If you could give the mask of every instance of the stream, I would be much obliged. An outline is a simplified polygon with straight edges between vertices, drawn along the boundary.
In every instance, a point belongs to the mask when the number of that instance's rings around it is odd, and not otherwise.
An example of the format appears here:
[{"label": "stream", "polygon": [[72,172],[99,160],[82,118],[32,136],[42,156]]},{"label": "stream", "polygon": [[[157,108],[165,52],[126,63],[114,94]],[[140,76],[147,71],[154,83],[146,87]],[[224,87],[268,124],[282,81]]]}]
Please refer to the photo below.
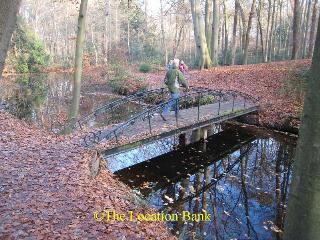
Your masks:
[{"label": "stream", "polygon": [[[41,74],[23,75],[14,75],[2,77],[0,80],[0,109],[4,109],[17,117],[42,128],[50,129],[67,121],[69,108],[71,104],[72,88],[73,75],[70,73],[39,73]],[[102,105],[113,101],[121,97],[114,94],[105,87],[98,86],[92,89],[85,88],[90,84],[90,80],[84,77],[81,95],[79,118],[83,117],[89,114],[98,107]],[[133,103],[129,103],[124,106],[122,106],[107,114],[101,114],[88,124],[92,127],[100,127],[119,122],[127,119],[135,113],[141,111],[141,107]]]},{"label": "stream", "polygon": [[[147,205],[167,214],[177,214],[181,217],[176,221],[167,221],[169,230],[180,239],[282,239],[282,234],[286,205],[292,170],[292,161],[295,148],[295,139],[275,134],[271,131],[256,130],[244,127],[235,127],[223,129],[219,126],[211,126],[205,130],[207,140],[200,140],[203,129],[199,129],[188,133],[159,140],[127,151],[105,156],[108,168],[122,181],[131,187],[143,200]],[[192,214],[205,213],[211,214],[210,221],[182,221],[183,212]]]}]

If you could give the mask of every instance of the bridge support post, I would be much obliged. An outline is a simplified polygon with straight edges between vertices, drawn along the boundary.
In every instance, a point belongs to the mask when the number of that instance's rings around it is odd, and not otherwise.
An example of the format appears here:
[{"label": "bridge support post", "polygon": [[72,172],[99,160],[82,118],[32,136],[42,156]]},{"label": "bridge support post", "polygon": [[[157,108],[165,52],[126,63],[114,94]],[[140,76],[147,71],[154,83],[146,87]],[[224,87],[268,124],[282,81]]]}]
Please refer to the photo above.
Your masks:
[{"label": "bridge support post", "polygon": [[208,137],[214,134],[213,127],[213,125],[209,125],[207,128],[207,133]]},{"label": "bridge support post", "polygon": [[203,141],[201,145],[202,145],[202,151],[205,152],[206,152],[206,143],[205,139],[206,140],[208,136],[208,127],[203,127],[205,128],[201,128],[201,138]]},{"label": "bridge support post", "polygon": [[181,147],[185,146],[187,142],[186,139],[187,141],[186,136],[186,134],[184,133],[180,134],[179,135],[179,141],[178,146]]},{"label": "bridge support post", "polygon": [[191,136],[190,143],[192,143],[196,142],[200,140],[200,129],[195,129],[197,130],[193,130]]}]

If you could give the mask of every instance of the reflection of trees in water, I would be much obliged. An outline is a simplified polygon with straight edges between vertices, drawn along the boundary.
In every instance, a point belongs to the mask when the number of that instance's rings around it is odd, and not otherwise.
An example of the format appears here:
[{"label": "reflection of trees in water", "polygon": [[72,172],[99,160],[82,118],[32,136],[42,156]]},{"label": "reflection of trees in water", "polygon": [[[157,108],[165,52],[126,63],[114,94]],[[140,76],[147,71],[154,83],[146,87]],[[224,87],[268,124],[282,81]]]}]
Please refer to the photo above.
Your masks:
[{"label": "reflection of trees in water", "polygon": [[37,75],[33,77],[29,75],[21,75],[16,80],[17,86],[14,90],[14,92],[7,100],[9,104],[9,111],[13,114],[17,116],[18,118],[27,120],[32,121],[42,121],[43,119],[42,113],[43,105],[47,92],[47,88],[44,80],[46,77],[46,75]]},{"label": "reflection of trees in water", "polygon": [[[69,73],[41,73],[35,74],[12,76],[1,79],[1,85],[5,87],[0,89],[0,101],[5,100],[11,113],[22,119],[32,122],[42,127],[51,128],[52,123],[54,127],[58,127],[66,121],[71,100],[72,90],[72,81],[73,75]],[[136,104],[128,104],[108,114],[103,114],[92,121],[90,125],[104,125],[118,122],[129,117],[141,109],[137,108]],[[102,105],[115,99],[115,97],[103,92],[101,94],[84,92],[81,97],[80,114],[82,116],[89,114],[94,109]]]},{"label": "reflection of trees in water", "polygon": [[[191,239],[195,233],[198,239],[221,239],[240,238],[259,239],[272,238],[281,239],[281,232],[273,232],[272,230],[283,229],[284,212],[284,208],[287,197],[292,156],[293,147],[288,145],[284,145],[271,139],[260,139],[251,144],[245,145],[238,151],[219,161],[205,168],[173,185],[162,193],[172,197],[176,201],[169,205],[173,212],[189,211],[192,213],[202,213],[202,210],[207,210],[212,214],[211,223],[200,222],[188,225],[187,231],[183,231],[185,225],[181,222],[173,223],[173,233],[184,233],[183,239]],[[272,225],[273,221],[278,227]],[[270,229],[264,229],[264,225]],[[225,177],[224,172],[228,172]],[[164,202],[168,202],[164,197]]]},{"label": "reflection of trees in water", "polygon": [[[236,138],[229,132],[225,131],[210,138],[210,142],[202,141],[192,144],[207,134],[200,130],[191,132],[191,145],[172,151],[175,141],[167,145],[162,142],[163,149],[159,144],[152,146],[148,145],[144,151],[136,152],[137,161],[141,162],[141,156],[151,160],[128,169],[121,170],[119,174],[120,179],[131,177],[132,182],[131,186],[140,188],[141,192],[158,210],[173,213],[180,213],[187,210],[191,213],[202,213],[204,209],[211,214],[211,221],[185,224],[181,221],[169,223],[169,226],[174,234],[180,235],[182,239],[208,239],[230,239],[234,238],[253,239],[281,239],[281,230],[283,226],[285,207],[290,179],[290,171],[294,147],[270,138],[255,138],[242,133]],[[221,136],[224,140],[223,142],[232,153],[226,155],[226,150],[216,145],[221,143]],[[186,142],[185,136],[179,136],[180,145]],[[152,160],[153,155],[149,152],[157,152],[157,157]],[[149,187],[143,188],[147,181]],[[166,151],[171,152],[159,157]],[[225,136],[231,136],[229,142]],[[134,175],[140,175],[137,179]]]}]

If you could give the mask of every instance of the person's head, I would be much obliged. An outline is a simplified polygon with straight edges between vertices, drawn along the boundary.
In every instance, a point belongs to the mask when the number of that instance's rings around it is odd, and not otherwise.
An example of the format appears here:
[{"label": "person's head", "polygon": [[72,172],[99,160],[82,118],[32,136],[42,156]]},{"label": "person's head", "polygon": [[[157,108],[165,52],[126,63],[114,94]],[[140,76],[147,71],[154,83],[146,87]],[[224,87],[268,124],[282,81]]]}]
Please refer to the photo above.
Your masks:
[{"label": "person's head", "polygon": [[179,59],[174,59],[173,61],[173,65],[177,67],[179,67],[179,61],[180,63]]},{"label": "person's head", "polygon": [[184,61],[182,60],[181,59],[180,64],[184,64]]},{"label": "person's head", "polygon": [[172,65],[173,64],[173,60],[170,60],[169,63],[169,65]]}]

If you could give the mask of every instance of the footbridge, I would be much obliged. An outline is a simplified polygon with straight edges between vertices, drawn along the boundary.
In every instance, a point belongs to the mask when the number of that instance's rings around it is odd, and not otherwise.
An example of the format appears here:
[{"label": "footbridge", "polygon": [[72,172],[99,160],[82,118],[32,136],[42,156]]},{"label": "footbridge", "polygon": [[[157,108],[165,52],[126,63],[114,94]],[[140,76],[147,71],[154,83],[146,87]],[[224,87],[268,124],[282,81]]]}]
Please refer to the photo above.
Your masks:
[{"label": "footbridge", "polygon": [[[241,92],[232,90],[222,90],[203,88],[191,87],[189,91],[181,92],[178,100],[170,100],[170,94],[163,88],[143,91],[122,98],[102,106],[95,110],[90,114],[76,121],[71,127],[75,129],[85,127],[90,120],[127,104],[130,102],[134,102],[142,107],[142,111],[131,116],[127,119],[112,126],[106,126],[104,129],[94,130],[86,134],[82,137],[83,144],[89,147],[102,142],[107,141],[114,147],[118,147],[131,141],[146,141],[157,138],[160,138],[189,130],[232,119],[259,111],[258,99]],[[169,101],[175,101],[179,109],[179,114],[175,114],[175,110],[171,112],[165,122],[160,115],[164,107]]]}]

